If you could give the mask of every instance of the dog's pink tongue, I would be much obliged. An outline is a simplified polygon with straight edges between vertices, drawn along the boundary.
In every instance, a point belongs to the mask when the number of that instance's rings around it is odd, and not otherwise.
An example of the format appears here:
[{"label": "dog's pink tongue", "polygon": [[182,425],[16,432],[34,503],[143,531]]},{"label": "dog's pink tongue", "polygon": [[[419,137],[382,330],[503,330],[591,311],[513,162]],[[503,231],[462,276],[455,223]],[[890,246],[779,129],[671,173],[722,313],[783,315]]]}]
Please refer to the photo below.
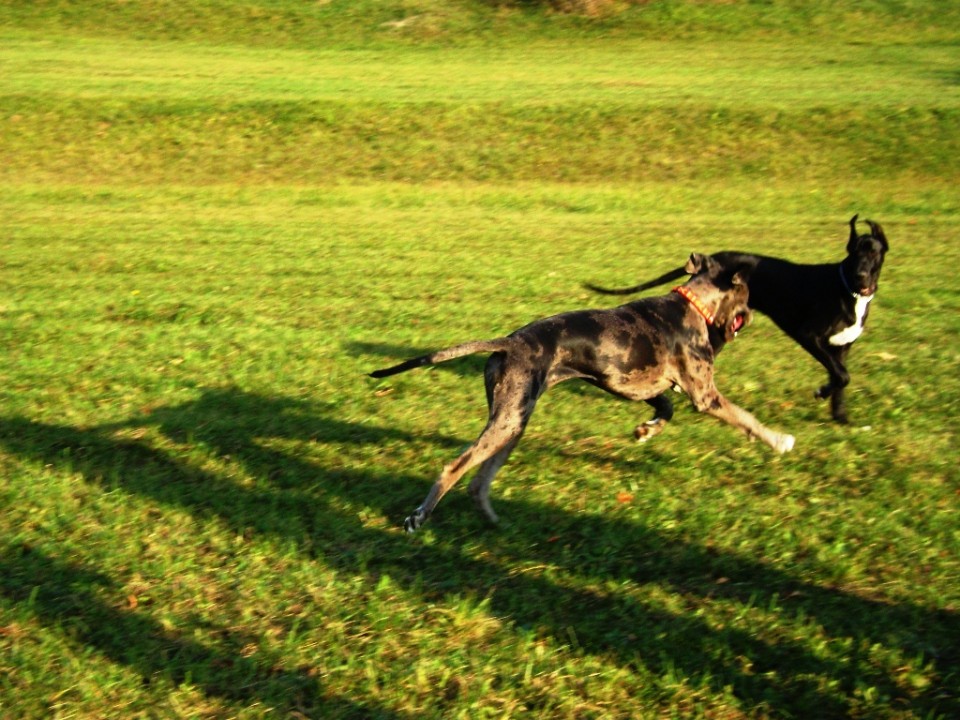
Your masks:
[{"label": "dog's pink tongue", "polygon": [[736,333],[740,330],[743,325],[744,320],[742,315],[736,315],[733,321],[733,332]]}]

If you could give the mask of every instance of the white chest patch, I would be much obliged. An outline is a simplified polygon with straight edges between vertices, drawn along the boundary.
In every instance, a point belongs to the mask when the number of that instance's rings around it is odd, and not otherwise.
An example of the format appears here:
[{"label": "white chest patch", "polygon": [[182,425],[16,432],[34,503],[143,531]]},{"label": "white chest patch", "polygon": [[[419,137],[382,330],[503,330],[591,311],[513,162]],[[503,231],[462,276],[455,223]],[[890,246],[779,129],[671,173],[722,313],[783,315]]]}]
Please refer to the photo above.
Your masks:
[{"label": "white chest patch", "polygon": [[853,324],[835,334],[829,338],[829,344],[836,346],[841,346],[849,344],[853,342],[862,334],[864,325],[864,317],[870,303],[875,295],[857,296],[855,308],[855,319]]}]

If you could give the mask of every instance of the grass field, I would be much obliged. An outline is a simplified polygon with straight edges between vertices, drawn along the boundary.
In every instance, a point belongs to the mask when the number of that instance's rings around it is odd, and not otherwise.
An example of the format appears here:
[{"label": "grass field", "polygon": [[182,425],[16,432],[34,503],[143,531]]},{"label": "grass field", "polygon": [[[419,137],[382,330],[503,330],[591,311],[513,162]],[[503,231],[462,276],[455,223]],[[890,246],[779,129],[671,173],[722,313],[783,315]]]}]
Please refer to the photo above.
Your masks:
[{"label": "grass field", "polygon": [[[952,718],[960,716],[960,489],[956,429],[960,406],[960,296],[953,276],[960,257],[960,7],[932,2],[482,2],[473,0],[114,2],[0,1],[0,337],[0,718]],[[416,536],[399,527],[446,463],[483,428],[481,357],[376,382],[364,373],[425,350],[506,332],[547,313],[611,303],[582,289],[582,282],[626,285],[674,267],[691,252],[741,248],[813,263],[840,260],[854,212],[883,223],[892,246],[866,332],[851,352],[850,426],[835,426],[813,394],[824,373],[762,316],[719,356],[719,388],[770,426],[797,435],[797,449],[781,457],[679,402],[675,422],[648,446],[632,442],[632,427],[650,411],[570,382],[547,395],[492,493],[503,524],[490,528],[458,487]]]}]

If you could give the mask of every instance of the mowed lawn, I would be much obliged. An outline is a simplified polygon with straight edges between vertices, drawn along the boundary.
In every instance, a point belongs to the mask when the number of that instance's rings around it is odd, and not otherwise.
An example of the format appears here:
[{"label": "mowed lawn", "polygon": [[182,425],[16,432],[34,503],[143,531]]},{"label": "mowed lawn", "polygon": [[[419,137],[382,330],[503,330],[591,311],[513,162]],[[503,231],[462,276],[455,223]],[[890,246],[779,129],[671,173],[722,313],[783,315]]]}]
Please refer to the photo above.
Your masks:
[{"label": "mowed lawn", "polygon": [[[0,359],[0,718],[950,718],[960,715],[960,484],[956,433],[960,402],[960,294],[957,290],[960,105],[956,41],[919,33],[876,39],[818,32],[798,43],[760,30],[731,40],[577,31],[578,26],[495,42],[349,40],[339,45],[169,37],[92,21],[76,30],[66,9],[57,21],[16,16],[0,30],[0,327],[4,351]],[[488,526],[459,486],[420,532],[406,536],[401,525],[440,471],[484,426],[482,356],[377,382],[365,373],[423,351],[505,333],[546,314],[616,302],[583,289],[583,282],[624,286],[675,268],[691,253],[741,248],[807,262],[839,262],[854,213],[882,223],[892,245],[866,332],[851,352],[850,426],[835,425],[814,393],[824,371],[760,315],[717,360],[718,387],[766,424],[797,436],[796,450],[780,457],[677,400],[676,420],[650,444],[635,444],[631,429],[651,411],[571,382],[543,398],[525,437],[492,488],[501,526]]]}]

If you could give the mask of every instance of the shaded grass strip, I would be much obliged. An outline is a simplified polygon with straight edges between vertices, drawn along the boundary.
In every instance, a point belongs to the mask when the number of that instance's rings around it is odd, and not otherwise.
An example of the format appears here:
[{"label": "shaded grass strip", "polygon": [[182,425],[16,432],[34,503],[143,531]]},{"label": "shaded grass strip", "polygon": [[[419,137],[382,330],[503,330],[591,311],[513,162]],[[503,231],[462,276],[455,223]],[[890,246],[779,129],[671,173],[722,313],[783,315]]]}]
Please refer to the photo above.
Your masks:
[{"label": "shaded grass strip", "polygon": [[34,97],[9,96],[0,100],[7,113],[0,130],[0,178],[17,179],[116,182],[217,182],[227,174],[243,182],[317,182],[366,179],[397,181],[628,181],[788,175],[815,179],[835,177],[839,166],[864,178],[904,173],[940,176],[956,174],[960,147],[960,110],[939,108],[862,109],[858,108],[764,109],[688,105],[663,107],[575,104],[531,106],[496,103],[462,105],[319,102],[198,103],[131,100],[115,103],[81,99],[55,103]]}]

